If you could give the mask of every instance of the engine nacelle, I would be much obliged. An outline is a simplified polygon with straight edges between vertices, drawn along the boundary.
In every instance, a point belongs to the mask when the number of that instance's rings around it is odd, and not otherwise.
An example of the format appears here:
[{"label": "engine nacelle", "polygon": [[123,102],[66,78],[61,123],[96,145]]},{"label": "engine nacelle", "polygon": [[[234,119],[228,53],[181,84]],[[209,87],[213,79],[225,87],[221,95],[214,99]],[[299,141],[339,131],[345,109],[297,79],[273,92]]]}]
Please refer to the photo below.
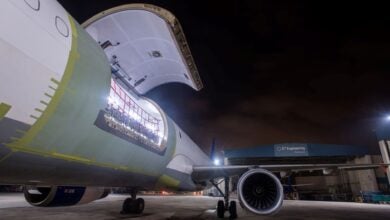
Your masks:
[{"label": "engine nacelle", "polygon": [[110,189],[98,187],[85,187],[63,186],[40,187],[30,186],[26,186],[24,189],[24,196],[28,203],[34,206],[46,207],[63,206],[68,206],[87,203],[106,197],[110,193]]},{"label": "engine nacelle", "polygon": [[268,171],[263,169],[252,169],[243,174],[239,179],[237,188],[238,196],[241,206],[251,212],[255,214],[262,215],[266,215],[275,213],[281,208],[283,201],[284,196],[282,184],[281,184],[279,179],[275,175]]}]

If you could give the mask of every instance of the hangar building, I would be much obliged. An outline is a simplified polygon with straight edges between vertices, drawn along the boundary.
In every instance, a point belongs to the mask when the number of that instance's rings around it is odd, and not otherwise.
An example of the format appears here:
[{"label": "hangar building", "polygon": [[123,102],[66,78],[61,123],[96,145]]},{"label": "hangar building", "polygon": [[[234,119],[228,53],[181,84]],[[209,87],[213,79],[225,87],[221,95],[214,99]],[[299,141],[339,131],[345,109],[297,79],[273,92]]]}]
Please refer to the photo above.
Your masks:
[{"label": "hangar building", "polygon": [[[379,155],[369,155],[368,147],[358,146],[322,144],[300,143],[283,143],[278,144],[236,149],[224,149],[224,163],[227,165],[234,165],[285,164],[339,164],[382,163],[382,157]],[[303,171],[296,170],[292,172],[279,174],[286,191],[293,190],[295,199],[332,200],[341,201],[350,201],[355,200],[360,197],[362,192],[375,192],[379,191],[386,192],[390,189],[385,170],[380,169],[358,170],[354,171],[334,170],[329,173],[323,170]],[[239,177],[233,178],[230,183],[234,192]]]}]

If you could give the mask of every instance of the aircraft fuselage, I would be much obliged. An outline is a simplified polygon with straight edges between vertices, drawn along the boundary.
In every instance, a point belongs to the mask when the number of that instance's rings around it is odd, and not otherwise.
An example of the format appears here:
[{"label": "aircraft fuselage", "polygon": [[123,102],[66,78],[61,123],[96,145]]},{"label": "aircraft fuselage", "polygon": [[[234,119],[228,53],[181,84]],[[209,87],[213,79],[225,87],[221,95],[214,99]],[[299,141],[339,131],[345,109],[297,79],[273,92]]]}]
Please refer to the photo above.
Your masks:
[{"label": "aircraft fuselage", "polygon": [[[163,147],[157,151],[152,148],[127,139],[124,134],[101,125],[103,112],[107,109],[107,98],[110,94],[112,75],[110,66],[104,51],[74,19],[55,1],[36,1],[40,4],[31,4],[35,1],[10,1],[6,0],[0,10],[0,20],[8,22],[0,22],[0,64],[1,68],[0,79],[0,184],[100,186],[139,187],[150,189],[164,188],[179,190],[195,190],[201,187],[193,182],[190,175],[192,165],[209,164],[208,158],[184,132],[160,109],[165,128]],[[143,99],[133,94],[133,99]]]}]

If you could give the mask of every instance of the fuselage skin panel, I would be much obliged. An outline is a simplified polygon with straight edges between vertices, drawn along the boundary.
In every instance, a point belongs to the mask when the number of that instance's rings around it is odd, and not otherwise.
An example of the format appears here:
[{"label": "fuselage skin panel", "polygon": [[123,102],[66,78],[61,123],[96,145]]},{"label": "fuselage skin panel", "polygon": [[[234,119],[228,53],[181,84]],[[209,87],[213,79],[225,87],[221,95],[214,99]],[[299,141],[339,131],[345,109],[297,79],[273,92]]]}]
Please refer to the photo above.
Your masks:
[{"label": "fuselage skin panel", "polygon": [[[166,140],[166,147],[163,153],[157,153],[144,148],[99,128],[95,123],[99,113],[106,107],[110,90],[111,72],[109,63],[103,50],[56,1],[37,1],[40,5],[24,1],[5,0],[0,10],[0,63],[2,67],[0,74],[0,183],[6,184],[98,186],[137,187],[148,189],[196,190],[201,188],[191,180],[191,165],[210,164],[208,158],[196,145],[169,117],[165,116],[167,133]],[[185,161],[180,163],[174,161]]]}]

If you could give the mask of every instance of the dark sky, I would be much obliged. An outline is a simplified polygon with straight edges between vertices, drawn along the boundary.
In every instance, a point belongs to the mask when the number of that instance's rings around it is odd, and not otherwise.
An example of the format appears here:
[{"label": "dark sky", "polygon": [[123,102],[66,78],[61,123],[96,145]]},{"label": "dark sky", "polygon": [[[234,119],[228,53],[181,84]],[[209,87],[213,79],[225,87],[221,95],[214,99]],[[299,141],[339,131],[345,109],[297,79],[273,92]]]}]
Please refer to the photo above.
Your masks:
[{"label": "dark sky", "polygon": [[[390,61],[390,16],[386,7],[378,2],[310,1],[250,1],[246,0],[226,1],[144,1],[170,10],[181,23],[205,87],[201,92],[195,92],[185,85],[170,84],[159,87],[149,92],[148,96],[158,102],[167,113],[172,118],[204,149],[208,150],[212,137],[217,138],[217,143],[220,148],[244,147],[285,142],[299,142],[367,145],[376,150],[375,135],[373,131],[390,107]],[[58,0],[80,23],[97,13],[118,5],[137,2],[124,0],[86,1]]]}]

